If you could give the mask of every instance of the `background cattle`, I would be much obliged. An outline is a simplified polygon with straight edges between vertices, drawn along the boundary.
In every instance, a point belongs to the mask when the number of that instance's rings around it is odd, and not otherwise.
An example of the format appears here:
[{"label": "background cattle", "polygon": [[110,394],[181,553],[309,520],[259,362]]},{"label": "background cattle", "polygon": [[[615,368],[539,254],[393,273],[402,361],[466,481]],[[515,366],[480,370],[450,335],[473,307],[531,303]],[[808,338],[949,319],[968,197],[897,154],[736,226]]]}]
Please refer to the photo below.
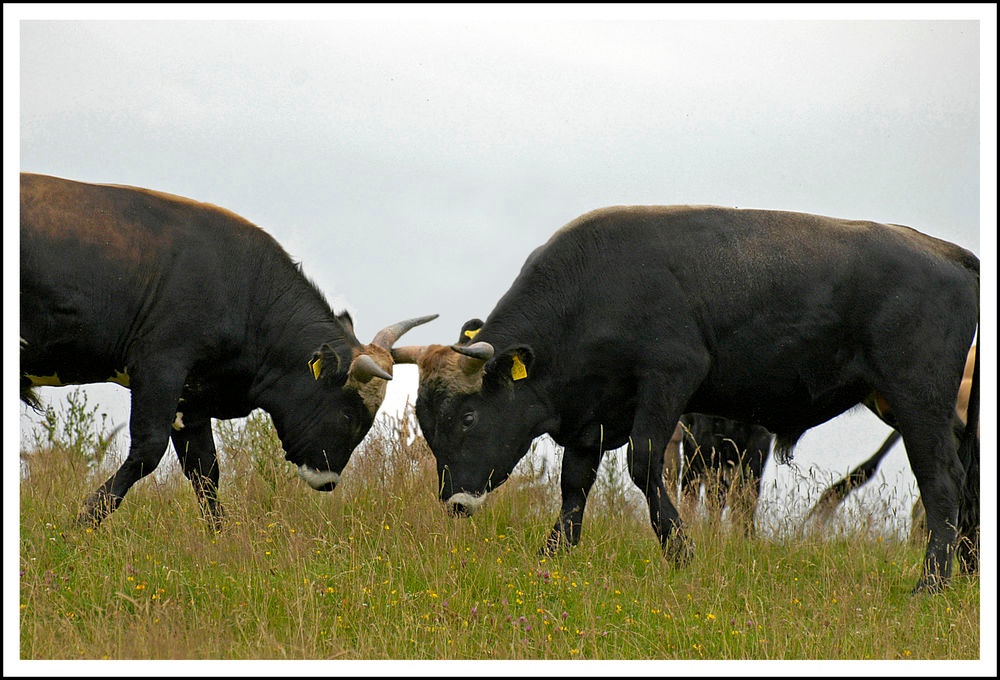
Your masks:
[{"label": "background cattle", "polygon": [[220,474],[210,419],[244,417],[257,407],[269,412],[287,457],[314,490],[332,490],[351,453],[368,431],[384,396],[393,364],[390,348],[403,333],[437,315],[407,320],[385,328],[366,346],[356,338],[349,315],[333,313],[323,296],[272,237],[243,218],[216,206],[136,187],[90,184],[30,173],[20,173],[20,397],[37,408],[36,386],[115,382],[131,389],[130,446],[126,461],[86,501],[78,521],[94,527],[116,509],[131,486],[156,468],[171,440],[206,518],[218,529],[221,510],[216,497]]},{"label": "background cattle", "polygon": [[689,413],[681,416],[665,453],[664,476],[668,483],[668,490],[678,486],[678,509],[684,521],[691,521],[696,512],[703,487],[705,504],[710,521],[719,522],[724,510],[729,507],[732,520],[748,535],[754,534],[754,519],[764,467],[770,455],[773,434],[761,426],[706,414]]},{"label": "background cattle", "polygon": [[663,452],[682,413],[703,412],[762,425],[775,434],[775,456],[786,461],[803,432],[863,403],[900,431],[927,510],[929,538],[917,590],[938,590],[950,577],[957,536],[978,536],[978,360],[967,427],[958,448],[951,432],[951,419],[966,353],[979,324],[979,260],[972,252],[907,227],[797,213],[702,206],[633,206],[598,209],[571,222],[532,252],[471,343],[396,350],[396,360],[417,362],[421,374],[416,414],[437,462],[441,500],[466,513],[481,505],[487,492],[505,481],[534,438],[547,432],[564,450],[561,473],[562,510],[544,548],[549,551],[578,542],[585,505],[603,452],[626,445],[630,478],[645,495],[652,527],[668,557],[683,563],[691,549],[663,483]]}]

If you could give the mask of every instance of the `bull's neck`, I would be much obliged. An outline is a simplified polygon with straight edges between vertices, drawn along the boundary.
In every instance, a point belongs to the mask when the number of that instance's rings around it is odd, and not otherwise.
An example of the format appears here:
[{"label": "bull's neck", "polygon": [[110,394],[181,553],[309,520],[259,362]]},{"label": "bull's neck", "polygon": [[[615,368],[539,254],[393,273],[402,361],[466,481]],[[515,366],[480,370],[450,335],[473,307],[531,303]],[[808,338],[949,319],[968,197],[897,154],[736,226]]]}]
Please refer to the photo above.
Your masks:
[{"label": "bull's neck", "polygon": [[483,340],[491,343],[498,353],[513,346],[526,345],[531,347],[537,359],[549,359],[550,348],[559,345],[560,337],[572,321],[566,311],[544,299],[531,300],[531,306],[527,307],[523,302],[513,305],[499,304],[486,320],[480,333],[476,335],[476,340]]},{"label": "bull's neck", "polygon": [[296,271],[294,276],[281,277],[283,282],[262,281],[258,289],[269,291],[263,303],[253,308],[248,326],[252,336],[246,340],[255,347],[258,370],[254,382],[254,392],[260,393],[272,388],[279,376],[288,371],[308,371],[308,362],[314,352],[325,342],[338,348],[347,340],[345,330],[318,291]]}]

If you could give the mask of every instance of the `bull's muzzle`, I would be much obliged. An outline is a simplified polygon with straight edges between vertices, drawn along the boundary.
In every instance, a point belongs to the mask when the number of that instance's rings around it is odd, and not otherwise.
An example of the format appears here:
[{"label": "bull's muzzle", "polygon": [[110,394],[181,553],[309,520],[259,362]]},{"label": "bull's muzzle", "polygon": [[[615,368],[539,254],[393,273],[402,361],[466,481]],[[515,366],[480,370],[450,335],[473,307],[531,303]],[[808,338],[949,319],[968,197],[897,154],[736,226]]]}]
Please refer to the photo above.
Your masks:
[{"label": "bull's muzzle", "polygon": [[484,502],[486,497],[486,493],[476,495],[464,492],[460,492],[452,495],[445,501],[449,514],[453,516],[471,516]]},{"label": "bull's muzzle", "polygon": [[328,492],[333,490],[336,486],[340,478],[340,474],[329,470],[325,471],[321,471],[301,464],[298,468],[298,475],[315,490]]}]

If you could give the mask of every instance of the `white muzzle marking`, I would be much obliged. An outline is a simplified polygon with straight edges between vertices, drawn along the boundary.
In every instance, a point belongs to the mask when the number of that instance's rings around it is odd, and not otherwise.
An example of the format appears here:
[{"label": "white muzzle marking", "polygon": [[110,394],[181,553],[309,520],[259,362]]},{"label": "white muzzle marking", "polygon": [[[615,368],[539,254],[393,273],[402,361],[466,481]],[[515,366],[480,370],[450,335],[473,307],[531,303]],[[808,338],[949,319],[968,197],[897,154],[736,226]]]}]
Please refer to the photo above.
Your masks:
[{"label": "white muzzle marking", "polygon": [[298,476],[315,489],[319,489],[330,483],[337,484],[340,478],[340,474],[332,471],[322,471],[316,470],[305,465],[298,466]]},{"label": "white muzzle marking", "polygon": [[449,505],[456,504],[462,505],[470,516],[485,502],[486,494],[476,495],[464,492],[460,492],[449,497],[445,503]]}]

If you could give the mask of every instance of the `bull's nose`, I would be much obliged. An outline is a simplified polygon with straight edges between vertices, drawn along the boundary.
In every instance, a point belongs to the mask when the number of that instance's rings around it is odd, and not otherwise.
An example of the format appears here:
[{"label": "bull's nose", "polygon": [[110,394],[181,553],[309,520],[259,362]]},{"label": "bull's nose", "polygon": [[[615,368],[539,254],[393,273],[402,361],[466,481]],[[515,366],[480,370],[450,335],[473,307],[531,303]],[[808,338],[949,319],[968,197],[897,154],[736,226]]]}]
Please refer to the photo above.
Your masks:
[{"label": "bull's nose", "polygon": [[300,465],[298,469],[298,475],[315,490],[328,492],[333,490],[339,481],[340,475],[330,470],[322,471],[310,467],[305,465]]},{"label": "bull's nose", "polygon": [[451,495],[445,502],[450,514],[454,516],[470,516],[485,502],[486,493],[478,494],[472,494],[465,492],[462,492]]}]

